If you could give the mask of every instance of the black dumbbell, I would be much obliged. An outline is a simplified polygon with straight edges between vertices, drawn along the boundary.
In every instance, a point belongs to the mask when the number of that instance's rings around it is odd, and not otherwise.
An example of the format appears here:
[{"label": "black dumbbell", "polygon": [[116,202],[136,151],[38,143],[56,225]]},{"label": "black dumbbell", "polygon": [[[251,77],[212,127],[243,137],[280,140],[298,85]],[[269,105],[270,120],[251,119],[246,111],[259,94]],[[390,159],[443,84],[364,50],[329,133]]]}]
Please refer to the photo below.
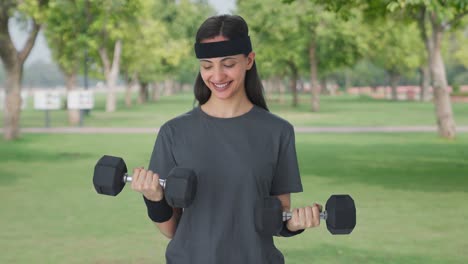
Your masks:
[{"label": "black dumbbell", "polygon": [[[348,195],[332,195],[327,201],[325,211],[320,213],[320,218],[326,221],[327,228],[331,234],[350,234],[353,230],[356,224],[356,210],[354,200]],[[292,212],[284,212],[280,200],[276,197],[265,197],[257,202],[255,210],[256,231],[266,235],[278,235],[283,226],[283,222],[289,220],[292,216]]]},{"label": "black dumbbell", "polygon": [[[107,195],[115,196],[119,194],[125,185],[126,182],[132,182],[132,177],[127,172],[126,164],[122,158],[105,155],[99,159],[99,160],[95,166],[93,178],[93,183],[97,193]],[[169,205],[176,208],[186,208],[190,206],[195,197],[197,186],[197,178],[195,173],[193,170],[185,168],[175,167],[170,172],[166,180],[160,178],[159,181],[160,185],[164,188],[164,195]]]}]

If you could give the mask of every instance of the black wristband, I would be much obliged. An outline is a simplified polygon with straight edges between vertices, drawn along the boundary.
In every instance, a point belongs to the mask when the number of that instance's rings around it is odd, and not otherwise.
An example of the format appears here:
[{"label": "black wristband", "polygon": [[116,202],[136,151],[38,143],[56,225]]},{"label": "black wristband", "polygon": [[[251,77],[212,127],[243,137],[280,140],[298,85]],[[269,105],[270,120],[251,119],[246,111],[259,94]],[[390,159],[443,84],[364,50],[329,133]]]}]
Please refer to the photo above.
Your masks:
[{"label": "black wristband", "polygon": [[173,208],[169,206],[164,196],[161,201],[156,202],[148,200],[145,196],[143,196],[147,209],[148,217],[154,222],[160,223],[168,221],[172,216],[173,214]]},{"label": "black wristband", "polygon": [[283,223],[283,226],[280,232],[279,233],[280,236],[285,237],[291,237],[300,234],[304,231],[304,229],[300,229],[300,230],[294,232],[290,231],[287,227],[287,223],[285,220]]}]

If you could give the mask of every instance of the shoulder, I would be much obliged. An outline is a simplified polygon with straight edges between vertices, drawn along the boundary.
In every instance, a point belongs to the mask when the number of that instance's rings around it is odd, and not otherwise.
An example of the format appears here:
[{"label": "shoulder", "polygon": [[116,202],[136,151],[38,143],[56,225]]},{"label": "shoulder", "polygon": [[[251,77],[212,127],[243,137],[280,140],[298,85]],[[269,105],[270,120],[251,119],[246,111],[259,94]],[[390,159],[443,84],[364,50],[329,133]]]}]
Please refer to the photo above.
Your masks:
[{"label": "shoulder", "polygon": [[266,128],[270,129],[272,131],[280,131],[283,133],[294,133],[294,128],[292,124],[290,122],[283,118],[260,107],[256,106],[255,107],[254,109],[255,113],[255,121],[257,122]]},{"label": "shoulder", "polygon": [[189,129],[198,117],[197,108],[193,108],[193,109],[187,112],[173,118],[167,121],[161,126],[159,131],[165,133],[172,135],[175,130],[185,129]]}]

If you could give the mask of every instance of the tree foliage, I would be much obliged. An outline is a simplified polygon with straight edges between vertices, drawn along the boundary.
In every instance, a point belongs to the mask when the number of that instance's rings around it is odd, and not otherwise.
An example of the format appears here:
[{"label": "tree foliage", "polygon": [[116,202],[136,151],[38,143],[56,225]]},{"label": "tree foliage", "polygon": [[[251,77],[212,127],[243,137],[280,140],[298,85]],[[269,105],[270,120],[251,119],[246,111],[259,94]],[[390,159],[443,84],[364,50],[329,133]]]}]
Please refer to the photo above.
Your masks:
[{"label": "tree foliage", "polygon": [[369,28],[372,32],[372,41],[368,44],[371,46],[367,55],[373,62],[389,72],[390,72],[400,75],[409,75],[423,63],[424,53],[423,55],[424,46],[419,36],[417,27],[415,23],[407,24],[394,20],[384,20],[377,26],[375,25]]}]

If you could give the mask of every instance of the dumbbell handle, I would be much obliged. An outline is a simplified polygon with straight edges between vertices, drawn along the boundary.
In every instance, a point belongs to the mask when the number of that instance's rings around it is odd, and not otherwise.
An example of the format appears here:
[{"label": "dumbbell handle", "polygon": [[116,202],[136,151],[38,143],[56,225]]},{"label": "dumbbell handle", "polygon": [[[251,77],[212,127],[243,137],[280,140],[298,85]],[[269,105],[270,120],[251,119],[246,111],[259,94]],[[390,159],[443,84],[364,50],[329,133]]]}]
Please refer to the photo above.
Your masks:
[{"label": "dumbbell handle", "polygon": [[[123,178],[123,182],[125,183],[127,182],[131,182],[133,180],[132,176],[127,173],[125,173]],[[166,180],[164,179],[159,179],[159,184],[164,188],[165,188],[166,182]]]},{"label": "dumbbell handle", "polygon": [[[290,212],[283,212],[283,222],[287,221],[292,218],[292,213]],[[327,220],[328,215],[327,212],[328,211],[324,211],[320,213],[320,219],[325,220]]]}]

